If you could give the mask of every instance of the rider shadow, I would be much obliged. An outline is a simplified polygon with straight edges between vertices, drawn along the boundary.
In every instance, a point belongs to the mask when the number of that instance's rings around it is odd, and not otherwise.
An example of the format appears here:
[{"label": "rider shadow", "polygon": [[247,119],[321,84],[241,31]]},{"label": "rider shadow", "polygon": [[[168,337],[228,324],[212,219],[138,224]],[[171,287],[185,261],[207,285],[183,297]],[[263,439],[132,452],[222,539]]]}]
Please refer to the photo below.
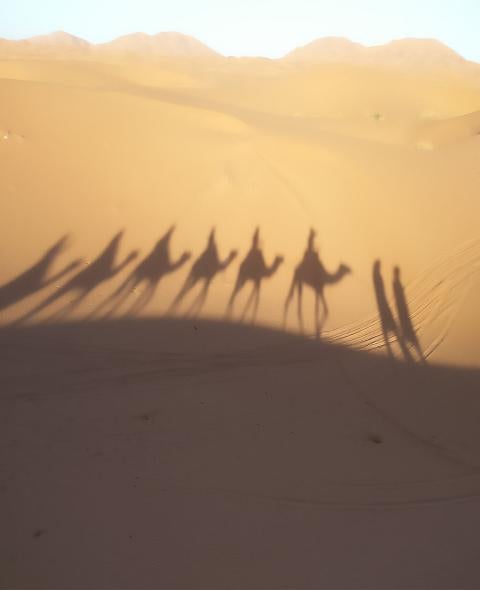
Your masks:
[{"label": "rider shadow", "polygon": [[75,260],[51,277],[47,278],[50,270],[57,258],[66,247],[68,236],[64,236],[49,249],[44,254],[37,262],[24,272],[8,283],[0,287],[0,310],[5,309],[38,292],[51,285],[62,278],[81,264],[81,260]]},{"label": "rider shadow", "polygon": [[106,247],[96,259],[85,268],[79,272],[60,288],[29,312],[20,318],[17,323],[23,322],[33,317],[42,311],[67,295],[74,294],[78,294],[75,298],[55,312],[49,319],[54,320],[62,319],[75,310],[91,292],[101,284],[112,278],[124,269],[131,261],[137,257],[138,252],[132,252],[116,267],[115,262],[118,253],[120,242],[124,232],[121,231],[114,236]]},{"label": "rider shadow", "polygon": [[419,361],[425,363],[426,361],[418,339],[418,337],[412,321],[403,285],[401,280],[399,267],[395,265],[394,269],[393,290],[397,312],[398,321],[400,325],[399,330],[405,348],[411,345],[415,351]]},{"label": "rider shadow", "polygon": [[[324,290],[325,286],[334,284],[340,281],[347,275],[351,273],[351,269],[343,263],[339,265],[337,270],[333,273],[328,272],[325,268],[319,257],[318,251],[314,244],[316,233],[312,228],[309,234],[307,246],[302,259],[295,269],[292,281],[284,306],[284,327],[286,325],[289,307],[293,300],[296,293],[297,297],[297,315],[299,326],[302,333],[304,329],[303,306],[303,287],[307,286],[314,290],[315,298],[315,334],[318,339],[329,313],[328,307],[324,294]],[[323,315],[320,321],[319,302],[322,301]]]},{"label": "rider shadow", "polygon": [[198,283],[203,282],[201,289],[191,304],[190,308],[187,310],[186,315],[198,315],[201,311],[206,301],[211,284],[214,278],[221,272],[225,271],[226,269],[237,256],[237,250],[231,250],[227,257],[222,261],[219,257],[214,227],[209,234],[207,245],[205,249],[195,261],[182,287],[170,307],[169,311],[172,312],[176,310],[187,295]]},{"label": "rider shadow", "polygon": [[397,342],[405,359],[410,362],[414,361],[406,345],[401,331],[394,317],[386,295],[384,282],[381,271],[381,263],[378,259],[374,262],[372,275],[375,293],[378,312],[384,341],[389,357],[395,359],[390,339],[391,334]]},{"label": "rider shadow", "polygon": [[172,226],[156,244],[151,251],[138,265],[118,288],[92,312],[92,316],[104,310],[103,317],[107,318],[111,316],[125,303],[141,284],[146,283],[145,288],[124,315],[137,315],[149,304],[155,293],[162,278],[166,275],[174,272],[182,266],[192,255],[188,252],[184,252],[177,261],[172,262],[170,256],[170,238],[176,226]]},{"label": "rider shadow", "polygon": [[259,228],[256,228],[252,238],[251,246],[246,256],[240,265],[235,285],[228,303],[227,310],[227,316],[229,317],[233,314],[235,301],[237,297],[245,285],[249,282],[253,283],[253,288],[241,316],[242,321],[246,318],[250,308],[252,308],[251,323],[255,322],[259,306],[261,285],[264,279],[269,278],[274,275],[284,260],[283,256],[277,255],[270,266],[266,264],[262,250],[260,247],[260,239]]}]

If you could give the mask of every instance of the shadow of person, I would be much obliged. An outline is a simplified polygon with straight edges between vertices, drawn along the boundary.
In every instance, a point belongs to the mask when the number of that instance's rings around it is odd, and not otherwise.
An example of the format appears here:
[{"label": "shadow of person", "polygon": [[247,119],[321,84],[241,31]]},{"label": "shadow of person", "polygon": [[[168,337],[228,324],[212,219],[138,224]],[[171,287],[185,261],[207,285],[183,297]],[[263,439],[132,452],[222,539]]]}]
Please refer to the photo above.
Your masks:
[{"label": "shadow of person", "polygon": [[[320,260],[319,255],[314,243],[316,235],[315,230],[311,229],[308,237],[307,246],[302,259],[295,269],[292,281],[284,306],[284,316],[283,321],[285,327],[286,325],[289,307],[294,297],[296,291],[297,297],[297,316],[299,325],[302,332],[304,331],[303,310],[302,299],[304,285],[313,288],[315,295],[315,328],[316,336],[319,337],[329,312],[324,293],[325,286],[336,284],[346,276],[351,273],[351,269],[343,263],[338,266],[337,270],[333,273],[328,272]],[[320,321],[319,302],[322,301],[323,315]]]},{"label": "shadow of person", "polygon": [[36,263],[24,272],[8,283],[0,287],[0,311],[49,286],[63,277],[76,268],[81,264],[81,260],[75,260],[53,276],[47,278],[48,274],[56,259],[66,247],[68,236],[64,236],[45,252],[45,253]]},{"label": "shadow of person", "polygon": [[410,343],[415,350],[421,362],[426,362],[415,330],[411,318],[409,309],[400,275],[400,268],[396,265],[394,269],[393,290],[397,312],[397,316],[399,321],[400,327],[399,332],[403,342],[406,349]]},{"label": "shadow of person", "polygon": [[385,345],[387,349],[388,353],[391,358],[395,358],[390,341],[390,334],[393,334],[401,349],[404,356],[408,361],[412,360],[409,352],[404,343],[386,296],[385,287],[381,271],[381,263],[378,259],[374,262],[372,275],[378,311]]},{"label": "shadow of person", "polygon": [[210,285],[217,274],[224,271],[237,256],[237,250],[231,250],[227,257],[222,261],[219,257],[215,236],[215,228],[212,228],[208,238],[207,245],[205,249],[195,261],[185,282],[170,307],[169,311],[174,311],[180,304],[185,297],[199,282],[203,282],[203,286],[197,296],[192,303],[186,315],[195,314],[199,314],[203,307],[208,296]]},{"label": "shadow of person", "polygon": [[246,256],[240,265],[235,285],[228,303],[227,310],[227,317],[232,315],[236,298],[247,282],[253,282],[253,288],[245,307],[241,317],[242,322],[246,317],[251,306],[252,308],[251,323],[255,322],[259,306],[261,285],[263,280],[272,276],[278,269],[284,260],[283,256],[277,255],[270,266],[266,264],[263,253],[260,247],[260,239],[259,228],[256,228],[252,238],[252,244]]},{"label": "shadow of person", "polygon": [[151,251],[134,269],[121,285],[103,302],[92,312],[91,317],[105,309],[104,317],[110,317],[136,290],[139,285],[146,283],[145,288],[126,313],[130,315],[135,315],[139,313],[146,307],[153,297],[160,281],[165,275],[173,272],[180,268],[192,255],[188,252],[184,252],[176,262],[171,262],[169,249],[170,241],[175,226],[171,226],[162,238],[158,240],[156,244]]},{"label": "shadow of person", "polygon": [[23,322],[33,317],[68,294],[73,293],[77,293],[76,297],[54,313],[49,319],[59,319],[66,316],[77,308],[86,297],[96,288],[102,283],[110,279],[121,271],[134,259],[139,255],[136,251],[132,252],[116,267],[115,262],[124,231],[121,231],[114,236],[106,247],[96,259],[73,277],[64,285],[29,312],[20,318],[17,322]]}]

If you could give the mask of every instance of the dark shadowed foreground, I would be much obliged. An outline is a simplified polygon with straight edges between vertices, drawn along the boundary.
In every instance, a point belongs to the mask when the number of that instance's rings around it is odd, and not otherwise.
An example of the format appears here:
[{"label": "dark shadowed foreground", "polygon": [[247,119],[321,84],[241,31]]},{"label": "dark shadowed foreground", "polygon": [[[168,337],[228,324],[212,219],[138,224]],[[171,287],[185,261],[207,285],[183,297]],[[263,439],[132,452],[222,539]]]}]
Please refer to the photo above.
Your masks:
[{"label": "dark shadowed foreground", "polygon": [[1,443],[0,448],[0,585],[4,588],[327,588],[479,587],[480,473],[480,371],[404,363],[261,328],[196,320],[134,319],[120,321],[60,324],[4,329],[0,332]]}]

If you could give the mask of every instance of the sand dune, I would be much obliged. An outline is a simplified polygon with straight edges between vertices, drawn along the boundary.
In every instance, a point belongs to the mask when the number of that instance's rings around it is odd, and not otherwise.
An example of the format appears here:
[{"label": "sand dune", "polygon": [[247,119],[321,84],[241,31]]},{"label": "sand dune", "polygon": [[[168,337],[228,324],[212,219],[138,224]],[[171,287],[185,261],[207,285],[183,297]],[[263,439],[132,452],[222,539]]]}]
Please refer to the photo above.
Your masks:
[{"label": "sand dune", "polygon": [[165,57],[180,57],[197,58],[214,57],[219,55],[204,44],[192,37],[174,32],[163,32],[152,36],[145,33],[135,33],[123,36],[106,43],[94,44],[64,32],[58,31],[47,35],[42,35],[23,40],[12,40],[0,39],[0,57],[13,58],[25,57],[34,58],[88,58],[99,59],[112,58],[123,59],[131,57],[141,58],[143,60]]},{"label": "sand dune", "polygon": [[427,121],[422,124],[418,132],[417,145],[424,149],[431,149],[442,145],[446,145],[463,140],[477,138],[480,134],[480,111],[474,112],[444,120],[439,120]]},{"label": "sand dune", "polygon": [[148,35],[144,33],[137,33],[124,36],[116,39],[108,43],[97,45],[95,49],[96,53],[102,55],[103,51],[107,55],[116,55],[124,57],[133,56],[139,56],[143,58],[169,56],[179,56],[192,58],[199,57],[214,57],[220,55],[199,41],[189,36],[173,32],[166,32],[155,35]]},{"label": "sand dune", "polygon": [[[226,66],[219,67],[216,78],[214,61],[194,71],[174,60],[166,67],[138,69],[124,64],[48,61],[8,60],[0,63],[3,108],[2,131],[3,176],[8,213],[1,239],[5,250],[20,240],[21,246],[1,271],[4,285],[27,268],[63,234],[72,232],[71,257],[92,260],[119,228],[126,228],[123,248],[139,250],[142,258],[172,223],[176,225],[171,247],[176,252],[190,251],[193,261],[201,253],[211,228],[216,226],[219,257],[233,248],[239,252],[238,260],[214,280],[202,313],[222,318],[242,260],[247,254],[255,227],[259,227],[265,265],[281,254],[286,261],[272,277],[263,279],[258,321],[281,326],[284,304],[294,268],[300,261],[311,226],[317,228],[321,259],[330,273],[342,262],[353,268],[353,274],[325,291],[331,307],[325,330],[336,330],[367,319],[377,308],[370,275],[374,259],[383,259],[388,287],[392,266],[400,265],[406,285],[427,272],[438,258],[453,256],[463,243],[478,238],[478,205],[475,160],[478,151],[477,120],[480,92],[475,80],[446,74],[416,75],[360,66],[328,66],[296,71],[272,67],[269,78],[256,78],[254,64],[237,69],[238,86],[232,85]],[[188,273],[189,264],[165,279],[144,313],[166,312]],[[120,275],[94,289],[76,313],[86,315],[122,283]],[[3,310],[3,322],[14,321],[40,302],[35,295]],[[435,353],[438,359],[462,362],[457,344],[449,349],[448,338]],[[49,226],[39,233],[31,202],[39,203]],[[306,291],[306,330],[312,333],[313,306]],[[240,296],[239,311],[246,303],[251,283]],[[478,310],[471,309],[472,322],[478,322]],[[20,236],[39,235],[38,243]],[[292,318],[289,329],[299,329]]]},{"label": "sand dune", "polygon": [[[349,61],[348,55],[375,51],[332,39],[308,50],[334,54],[330,61],[223,59],[179,36],[131,36],[114,44],[119,50],[92,47],[62,34],[0,48],[0,125],[1,227],[0,312],[1,497],[7,509],[2,516],[0,582],[3,587],[413,587],[478,587],[479,581],[475,522],[479,489],[480,250],[478,180],[480,89],[477,69],[433,43],[391,44],[381,59]],[[390,66],[421,60],[424,68]]]},{"label": "sand dune", "polygon": [[[0,58],[40,57],[61,58],[65,56],[69,58],[118,59],[134,58],[142,60],[158,59],[163,57],[204,58],[223,57],[219,53],[193,37],[177,32],[162,32],[152,35],[140,32],[128,34],[104,43],[92,43],[63,31],[57,31],[52,33],[19,40],[0,39]],[[478,71],[478,65],[468,61],[444,44],[434,39],[398,39],[383,45],[365,46],[341,37],[324,37],[292,50],[279,60],[267,60],[303,65],[315,63],[341,63],[385,65],[389,67],[440,69],[444,70],[470,68],[470,72]],[[258,60],[251,58],[238,58],[239,61],[253,62]]]},{"label": "sand dune", "polygon": [[90,43],[80,38],[62,31],[57,31],[50,34],[35,36],[27,39],[17,40],[12,40],[0,39],[0,55],[4,57],[18,58],[23,56],[32,58],[43,57],[55,58],[61,55],[70,58],[77,58],[87,56],[91,51],[91,47]]},{"label": "sand dune", "polygon": [[349,41],[343,38],[327,37],[318,39],[302,47],[296,49],[286,55],[285,59],[296,63],[311,62],[343,62],[360,64],[371,63],[410,68],[418,66],[434,68],[443,68],[451,66],[458,68],[467,62],[457,53],[437,40],[431,39],[399,39],[384,45],[373,46],[369,47]]}]

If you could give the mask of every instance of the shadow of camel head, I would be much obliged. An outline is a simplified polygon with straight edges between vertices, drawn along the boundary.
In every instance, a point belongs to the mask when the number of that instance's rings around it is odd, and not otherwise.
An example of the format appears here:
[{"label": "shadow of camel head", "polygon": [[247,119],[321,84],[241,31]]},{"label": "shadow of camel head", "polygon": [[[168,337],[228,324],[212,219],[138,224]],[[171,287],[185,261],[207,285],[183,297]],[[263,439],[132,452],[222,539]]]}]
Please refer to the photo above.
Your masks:
[{"label": "shadow of camel head", "polygon": [[339,271],[339,275],[344,276],[348,275],[349,274],[353,274],[353,271],[350,266],[347,265],[343,263],[342,262],[339,266],[338,273]]},{"label": "shadow of camel head", "polygon": [[66,234],[60,238],[49,250],[48,248],[47,255],[50,256],[56,256],[62,252],[67,247],[69,239],[69,236],[70,235]]},{"label": "shadow of camel head", "polygon": [[185,251],[180,257],[178,261],[178,266],[182,265],[192,257],[192,253],[188,251]]},{"label": "shadow of camel head", "polygon": [[139,250],[134,250],[130,252],[125,260],[125,265],[130,263],[134,260],[138,258],[140,253]]}]

